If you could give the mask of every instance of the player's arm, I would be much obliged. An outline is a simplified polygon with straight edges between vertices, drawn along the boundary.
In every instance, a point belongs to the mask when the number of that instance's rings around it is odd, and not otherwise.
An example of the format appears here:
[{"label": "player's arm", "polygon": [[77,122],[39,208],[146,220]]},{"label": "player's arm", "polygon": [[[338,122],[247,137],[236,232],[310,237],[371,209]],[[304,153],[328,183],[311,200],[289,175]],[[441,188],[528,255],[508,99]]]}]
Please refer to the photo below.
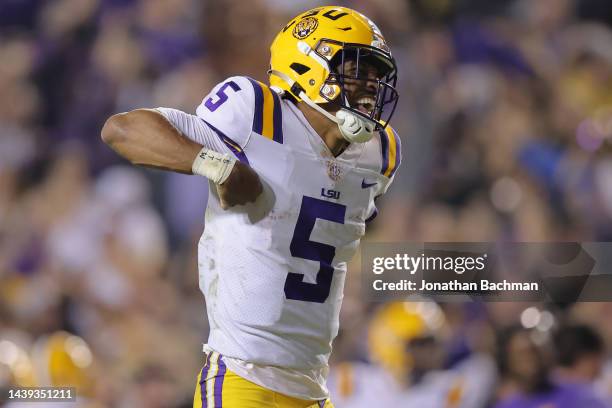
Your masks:
[{"label": "player's arm", "polygon": [[196,156],[202,148],[201,145],[184,136],[167,121],[164,117],[154,110],[144,109],[140,109],[129,112],[113,115],[107,120],[102,130],[102,140],[119,154],[133,164],[188,174],[192,174],[192,164]]},{"label": "player's arm", "polygon": [[[134,164],[188,174],[192,174],[194,168],[203,170],[199,174],[208,175],[212,169],[205,168],[208,163],[213,164],[227,154],[225,147],[217,141],[205,124],[196,117],[176,110],[165,110],[163,114],[156,110],[140,109],[125,113],[117,114],[108,119],[102,130],[102,140],[120,155]],[[216,184],[223,208],[244,204],[255,200],[263,190],[261,182],[253,169],[245,164],[235,160],[228,175],[221,176],[225,179]],[[217,159],[214,158],[208,162],[202,162],[202,152],[207,152],[212,156],[218,155]],[[211,180],[217,180],[217,174],[213,173]],[[170,123],[171,119],[177,123]]]}]

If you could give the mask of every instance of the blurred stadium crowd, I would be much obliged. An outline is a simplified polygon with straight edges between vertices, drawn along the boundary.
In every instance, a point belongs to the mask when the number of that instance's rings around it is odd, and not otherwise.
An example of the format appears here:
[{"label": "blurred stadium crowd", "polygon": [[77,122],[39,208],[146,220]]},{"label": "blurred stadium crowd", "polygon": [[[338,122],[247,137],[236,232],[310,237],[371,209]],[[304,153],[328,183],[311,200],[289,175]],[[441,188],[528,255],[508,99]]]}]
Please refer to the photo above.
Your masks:
[{"label": "blurred stadium crowd", "polygon": [[[202,229],[207,185],[201,178],[136,169],[127,166],[100,141],[100,128],[110,114],[139,107],[169,106],[190,112],[220,79],[239,74],[265,80],[270,40],[289,18],[316,2],[271,0],[0,0],[0,386],[74,384],[90,407],[189,407],[208,325],[197,281],[196,241]],[[606,0],[358,0],[336,2],[357,9],[376,21],[391,44],[400,68],[400,104],[393,122],[403,141],[403,165],[366,239],[373,241],[605,241],[612,238],[612,10]],[[364,302],[360,296],[358,259],[350,266],[339,336],[335,344],[330,386],[336,407],[403,407],[443,408],[520,407],[595,408],[612,406],[612,303],[550,304],[502,303],[441,304],[422,302],[378,305]]]}]

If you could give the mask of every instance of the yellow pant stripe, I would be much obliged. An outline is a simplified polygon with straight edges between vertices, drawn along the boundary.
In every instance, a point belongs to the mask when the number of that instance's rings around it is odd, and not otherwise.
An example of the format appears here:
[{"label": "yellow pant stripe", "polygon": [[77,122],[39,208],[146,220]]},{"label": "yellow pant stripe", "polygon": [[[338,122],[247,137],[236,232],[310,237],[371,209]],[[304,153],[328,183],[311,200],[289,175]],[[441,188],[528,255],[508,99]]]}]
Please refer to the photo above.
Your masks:
[{"label": "yellow pant stripe", "polygon": [[196,389],[194,394],[193,407],[196,408],[202,408],[202,397],[200,383],[202,374],[201,370],[197,377],[197,382]]}]

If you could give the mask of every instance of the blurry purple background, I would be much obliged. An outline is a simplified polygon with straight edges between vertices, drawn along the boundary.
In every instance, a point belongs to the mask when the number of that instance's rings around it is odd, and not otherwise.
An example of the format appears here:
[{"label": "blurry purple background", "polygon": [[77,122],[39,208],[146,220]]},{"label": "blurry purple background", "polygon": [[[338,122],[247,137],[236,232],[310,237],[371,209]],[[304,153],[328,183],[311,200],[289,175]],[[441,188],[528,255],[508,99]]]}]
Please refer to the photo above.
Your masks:
[{"label": "blurry purple background", "polygon": [[[63,330],[85,340],[91,358],[73,370],[93,406],[189,406],[207,329],[204,301],[197,284],[196,242],[203,227],[207,183],[200,178],[131,168],[100,141],[100,129],[110,114],[141,107],[167,106],[192,112],[215,83],[231,75],[249,75],[265,82],[271,39],[294,14],[323,2],[264,0],[0,0],[0,371],[0,388],[11,384],[44,385],[34,348],[49,347],[49,335]],[[392,123],[402,138],[404,160],[390,193],[380,202],[381,212],[365,239],[380,241],[604,241],[612,238],[612,7],[605,0],[509,0],[492,2],[484,0],[362,0],[338,3],[362,11],[379,25],[392,47],[399,66],[400,103]],[[554,340],[555,329],[577,322],[594,326],[606,342],[602,364],[612,343],[612,304],[548,305],[504,304],[442,305],[450,323],[445,345],[449,359],[445,371],[477,354],[495,360],[494,336],[515,323],[536,330],[520,318],[530,306],[552,313],[554,324],[539,331],[546,334],[539,344]],[[350,264],[340,332],[332,361],[371,361],[366,340],[370,318],[380,306],[362,302],[359,290],[359,263]],[[514,380],[502,375],[498,382],[480,387],[492,403]],[[600,393],[612,401],[612,367],[594,379]],[[474,337],[492,340],[476,346],[469,340]]]}]

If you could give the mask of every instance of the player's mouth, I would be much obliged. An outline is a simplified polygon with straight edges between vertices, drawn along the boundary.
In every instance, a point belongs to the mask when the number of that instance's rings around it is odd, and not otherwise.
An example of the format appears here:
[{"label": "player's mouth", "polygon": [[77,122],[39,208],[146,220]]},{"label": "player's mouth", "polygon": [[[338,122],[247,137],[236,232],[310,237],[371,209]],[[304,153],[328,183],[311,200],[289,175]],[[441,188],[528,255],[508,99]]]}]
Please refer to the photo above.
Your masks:
[{"label": "player's mouth", "polygon": [[357,110],[369,116],[371,114],[375,107],[376,101],[374,97],[370,96],[364,96],[357,99],[354,105]]}]

